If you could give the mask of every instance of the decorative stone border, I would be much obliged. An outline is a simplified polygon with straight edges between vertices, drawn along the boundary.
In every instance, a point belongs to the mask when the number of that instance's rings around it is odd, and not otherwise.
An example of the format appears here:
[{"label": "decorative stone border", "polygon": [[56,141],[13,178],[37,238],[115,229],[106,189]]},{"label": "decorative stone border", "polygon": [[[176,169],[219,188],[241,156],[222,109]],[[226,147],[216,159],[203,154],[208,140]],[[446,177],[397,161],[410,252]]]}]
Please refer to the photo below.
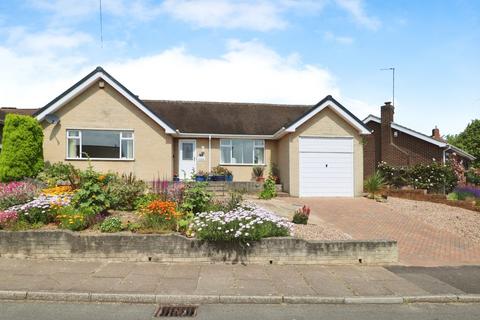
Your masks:
[{"label": "decorative stone border", "polygon": [[215,243],[191,239],[178,234],[161,235],[153,234],[142,235],[123,232],[112,234],[77,233],[66,230],[41,230],[39,231],[0,231],[0,256],[11,258],[37,258],[75,260],[93,260],[106,259],[110,261],[149,261],[173,263],[182,262],[209,263],[215,262],[236,263],[279,264],[353,264],[363,263],[372,264],[383,264],[394,263],[398,261],[397,241],[383,240],[359,241],[350,240],[342,241],[308,241],[301,239],[287,237],[269,238],[246,245],[225,242]]}]

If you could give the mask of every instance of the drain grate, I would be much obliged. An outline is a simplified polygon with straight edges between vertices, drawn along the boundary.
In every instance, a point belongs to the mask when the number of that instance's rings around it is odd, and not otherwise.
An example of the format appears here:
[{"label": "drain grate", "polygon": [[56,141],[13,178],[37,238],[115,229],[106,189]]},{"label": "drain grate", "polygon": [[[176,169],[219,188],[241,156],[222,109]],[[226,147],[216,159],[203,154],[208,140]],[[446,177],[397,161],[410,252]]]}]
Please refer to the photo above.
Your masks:
[{"label": "drain grate", "polygon": [[196,315],[197,310],[198,306],[193,306],[163,305],[159,305],[154,313],[154,317],[195,317]]}]

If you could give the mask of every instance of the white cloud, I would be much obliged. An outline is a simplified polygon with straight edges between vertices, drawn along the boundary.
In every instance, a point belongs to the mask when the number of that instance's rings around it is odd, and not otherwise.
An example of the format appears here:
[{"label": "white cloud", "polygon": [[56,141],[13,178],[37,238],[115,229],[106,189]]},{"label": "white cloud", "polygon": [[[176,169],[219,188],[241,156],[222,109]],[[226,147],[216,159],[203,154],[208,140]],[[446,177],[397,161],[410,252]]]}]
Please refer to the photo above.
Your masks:
[{"label": "white cloud", "polygon": [[164,5],[165,11],[175,18],[192,24],[199,27],[243,28],[264,31],[275,29],[281,29],[285,27],[286,23],[280,15],[281,8],[273,3],[266,1],[256,1],[258,2],[246,1],[208,0],[197,0],[193,1],[187,0],[165,0]]},{"label": "white cloud", "polygon": [[365,10],[364,5],[364,0],[335,0],[338,5],[345,10],[351,14],[355,21],[361,25],[373,30],[377,30],[381,26],[381,22],[377,18],[368,16]]},{"label": "white cloud", "polygon": [[[244,42],[230,40],[224,54],[218,57],[206,58],[192,54],[182,47],[175,47],[149,56],[132,59],[113,61],[109,60],[103,65],[111,74],[142,98],[196,100],[234,101],[313,104],[329,94],[339,97],[340,91],[329,71],[317,66],[303,63],[298,54],[282,55],[257,41]],[[78,54],[66,54],[52,45],[50,51],[21,54],[9,47],[0,46],[0,69],[5,76],[0,77],[0,106],[33,107],[40,107],[47,103],[77,81],[96,65],[82,53],[84,48],[77,48]],[[18,43],[32,36],[24,33],[23,38],[17,37]]]},{"label": "white cloud", "polygon": [[340,44],[347,45],[353,44],[354,40],[353,38],[345,36],[338,36],[331,32],[328,31],[324,33],[324,38],[328,41],[332,41]]},{"label": "white cloud", "polygon": [[205,58],[196,56],[189,53],[183,48],[174,48],[152,56],[114,63],[108,63],[105,68],[111,71],[118,79],[142,98],[155,99],[166,99],[253,102],[298,103],[313,104],[328,94],[339,95],[339,90],[329,72],[316,66],[301,63],[296,56],[282,56],[271,49],[256,41],[248,42],[240,42],[232,39],[228,45],[226,53],[217,58]]}]

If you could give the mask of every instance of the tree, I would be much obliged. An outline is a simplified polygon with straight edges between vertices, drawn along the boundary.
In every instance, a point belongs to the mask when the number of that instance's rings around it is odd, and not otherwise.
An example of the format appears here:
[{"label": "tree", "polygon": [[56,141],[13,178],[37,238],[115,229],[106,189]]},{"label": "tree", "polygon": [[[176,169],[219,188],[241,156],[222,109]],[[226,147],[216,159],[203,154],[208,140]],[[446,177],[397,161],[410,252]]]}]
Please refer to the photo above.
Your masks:
[{"label": "tree", "polygon": [[3,132],[3,141],[2,150],[0,154],[0,180],[6,182],[11,181],[20,180],[26,177],[34,177],[42,170],[44,165],[43,158],[43,130],[37,120],[29,116],[11,114],[7,114],[5,121]]},{"label": "tree", "polygon": [[448,142],[449,143],[464,150],[472,155],[476,157],[476,159],[473,164],[476,167],[480,167],[480,119],[477,119],[470,122],[464,131],[456,135],[449,135],[446,137]]}]

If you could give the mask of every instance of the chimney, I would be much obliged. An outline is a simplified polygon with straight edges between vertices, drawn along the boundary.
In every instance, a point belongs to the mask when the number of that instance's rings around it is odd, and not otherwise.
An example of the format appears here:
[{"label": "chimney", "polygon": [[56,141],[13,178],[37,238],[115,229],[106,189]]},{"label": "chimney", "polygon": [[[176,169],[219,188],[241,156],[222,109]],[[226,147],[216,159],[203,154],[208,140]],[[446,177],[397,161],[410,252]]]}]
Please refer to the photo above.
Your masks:
[{"label": "chimney", "polygon": [[432,135],[431,137],[437,140],[442,140],[440,133],[440,131],[437,127],[436,125],[435,127],[432,131]]},{"label": "chimney", "polygon": [[392,102],[385,102],[385,103],[381,108],[381,132],[382,142],[389,143],[393,142],[392,141],[391,124],[393,122],[394,114],[394,106],[390,103]]}]

